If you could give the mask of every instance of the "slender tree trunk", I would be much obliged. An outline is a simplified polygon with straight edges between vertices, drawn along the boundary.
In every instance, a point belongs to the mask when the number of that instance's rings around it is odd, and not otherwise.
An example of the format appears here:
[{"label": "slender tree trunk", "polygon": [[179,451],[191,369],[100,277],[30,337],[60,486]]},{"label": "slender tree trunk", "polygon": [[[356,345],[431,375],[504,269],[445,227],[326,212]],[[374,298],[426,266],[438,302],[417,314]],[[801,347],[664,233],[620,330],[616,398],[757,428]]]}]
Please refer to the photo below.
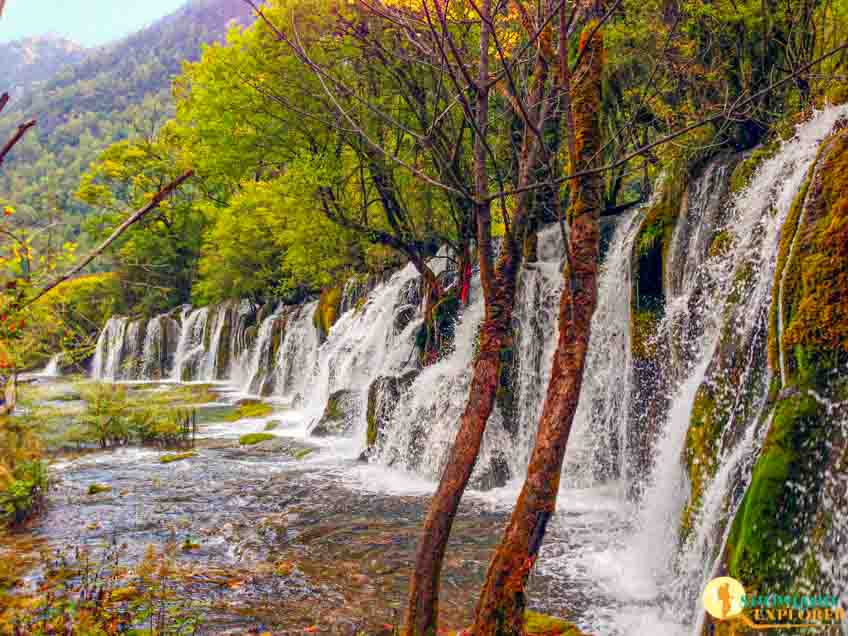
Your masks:
[{"label": "slender tree trunk", "polygon": [[431,501],[416,555],[415,571],[411,580],[404,631],[407,636],[431,636],[437,632],[439,583],[442,563],[454,518],[476,463],[486,425],[494,407],[500,375],[502,351],[511,339],[518,274],[522,263],[523,242],[530,216],[533,197],[526,187],[530,182],[544,149],[529,126],[543,127],[550,108],[544,96],[548,67],[540,61],[537,65],[533,87],[528,100],[533,119],[526,127],[520,156],[518,185],[523,191],[517,198],[514,216],[496,263],[492,265],[491,224],[491,207],[488,201],[488,179],[484,138],[488,117],[488,69],[491,0],[481,0],[481,45],[476,113],[477,117],[477,135],[474,160],[478,256],[486,313],[480,332],[479,352],[475,362],[467,404],[459,423],[459,429],[438,487]]},{"label": "slender tree trunk", "polygon": [[469,481],[475,465],[487,421],[494,407],[501,365],[501,351],[511,335],[511,323],[515,300],[517,275],[521,265],[520,251],[512,243],[504,246],[495,268],[490,315],[481,326],[479,352],[473,368],[473,375],[467,404],[459,424],[459,429],[438,487],[432,499],[416,554],[415,573],[411,581],[405,625],[405,633],[411,636],[428,636],[437,633],[439,581],[443,559],[453,521],[463,493]]},{"label": "slender tree trunk", "polygon": [[[549,519],[554,512],[565,451],[579,397],[589,340],[591,321],[597,302],[597,282],[599,247],[599,217],[603,193],[603,180],[598,174],[578,179],[573,185],[570,218],[572,271],[563,273],[566,282],[560,308],[559,339],[536,442],[531,459],[526,480],[503,539],[491,563],[478,605],[472,633],[476,635],[517,635],[523,634],[526,582],[543,540]],[[573,98],[576,150],[573,167],[585,168],[600,146],[599,116],[600,112],[603,42],[600,28],[589,42],[581,43],[589,48],[584,56],[583,73]],[[594,21],[584,28],[584,39],[595,26]]]}]

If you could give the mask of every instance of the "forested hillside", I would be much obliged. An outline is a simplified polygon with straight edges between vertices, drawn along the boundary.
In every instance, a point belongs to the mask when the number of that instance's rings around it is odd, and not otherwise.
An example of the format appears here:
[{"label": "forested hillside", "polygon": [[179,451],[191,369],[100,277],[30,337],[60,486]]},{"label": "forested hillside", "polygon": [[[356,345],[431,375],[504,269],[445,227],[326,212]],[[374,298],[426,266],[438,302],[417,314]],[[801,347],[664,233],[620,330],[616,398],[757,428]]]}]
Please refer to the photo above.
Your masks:
[{"label": "forested hillside", "polygon": [[9,92],[14,98],[19,98],[31,89],[50,79],[66,66],[74,65],[84,59],[86,52],[81,46],[74,42],[61,37],[47,36],[28,38],[18,41],[0,44],[0,68],[4,69],[4,73],[0,80],[0,92]]},{"label": "forested hillside", "polygon": [[0,137],[6,138],[24,119],[38,119],[37,130],[15,149],[15,161],[0,177],[0,198],[17,207],[19,224],[44,225],[47,218],[54,219],[60,209],[66,237],[76,237],[80,230],[80,219],[88,208],[74,197],[81,175],[100,152],[114,142],[131,137],[152,135],[160,124],[174,112],[170,81],[179,73],[183,63],[199,58],[204,43],[222,39],[232,23],[246,24],[250,19],[250,12],[242,0],[192,0],[187,6],[147,28],[119,42],[93,51],[75,66],[66,68],[33,91],[13,101],[0,119]]}]

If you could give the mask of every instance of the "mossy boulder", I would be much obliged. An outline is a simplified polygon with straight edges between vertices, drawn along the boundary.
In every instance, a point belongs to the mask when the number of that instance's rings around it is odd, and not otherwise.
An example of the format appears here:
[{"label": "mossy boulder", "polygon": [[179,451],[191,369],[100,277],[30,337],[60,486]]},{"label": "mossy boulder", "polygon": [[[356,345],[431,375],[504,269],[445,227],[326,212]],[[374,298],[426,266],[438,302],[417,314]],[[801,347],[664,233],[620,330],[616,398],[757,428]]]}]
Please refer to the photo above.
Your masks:
[{"label": "mossy boulder", "polygon": [[525,613],[525,633],[529,635],[566,636],[586,636],[575,626],[566,620],[532,611],[528,610]]},{"label": "mossy boulder", "polygon": [[94,496],[103,493],[112,491],[112,486],[97,483],[93,483],[88,486],[87,493],[90,496]]},{"label": "mossy boulder", "polygon": [[360,413],[360,402],[358,394],[354,391],[342,389],[332,393],[329,398],[322,417],[311,431],[310,434],[317,437],[338,436],[348,435],[352,430]]},{"label": "mossy boulder", "polygon": [[380,376],[369,387],[367,403],[366,416],[368,426],[366,436],[367,453],[373,452],[385,434],[402,394],[410,387],[419,373],[418,371],[411,371],[401,376]]}]

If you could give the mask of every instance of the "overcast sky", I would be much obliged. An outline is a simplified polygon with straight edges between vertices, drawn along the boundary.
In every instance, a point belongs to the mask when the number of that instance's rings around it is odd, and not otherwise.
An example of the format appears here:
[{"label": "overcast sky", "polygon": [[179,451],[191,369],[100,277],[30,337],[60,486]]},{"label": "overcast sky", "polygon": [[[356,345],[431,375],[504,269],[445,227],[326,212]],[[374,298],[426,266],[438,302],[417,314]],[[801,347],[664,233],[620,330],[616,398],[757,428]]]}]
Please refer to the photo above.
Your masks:
[{"label": "overcast sky", "polygon": [[19,39],[24,37],[54,33],[74,40],[85,46],[101,45],[131,33],[180,7],[187,0],[7,0],[0,23],[0,42]]}]

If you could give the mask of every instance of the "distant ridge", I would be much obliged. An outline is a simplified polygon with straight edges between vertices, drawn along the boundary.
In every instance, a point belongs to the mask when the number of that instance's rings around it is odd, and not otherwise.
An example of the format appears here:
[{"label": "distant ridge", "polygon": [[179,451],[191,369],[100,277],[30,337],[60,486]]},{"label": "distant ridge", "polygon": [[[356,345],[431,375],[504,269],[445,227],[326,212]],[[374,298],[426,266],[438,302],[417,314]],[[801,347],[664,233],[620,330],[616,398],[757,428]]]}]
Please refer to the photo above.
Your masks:
[{"label": "distant ridge", "polygon": [[[22,221],[33,217],[47,205],[61,209],[65,220],[71,218],[70,238],[79,233],[79,220],[88,210],[72,198],[81,175],[106,147],[116,141],[146,133],[173,114],[171,82],[180,72],[182,63],[199,59],[202,44],[223,40],[231,23],[246,25],[252,22],[251,9],[241,0],[191,0],[182,8],[135,33],[111,44],[87,50],[56,38],[37,38],[28,46],[13,42],[17,56],[47,56],[48,49],[37,44],[42,41],[51,43],[52,75],[45,63],[27,84],[31,90],[20,91],[0,119],[0,138],[6,138],[24,117],[39,119],[36,131],[14,150],[15,154],[0,177],[0,201],[18,206]],[[0,68],[7,68],[6,58],[0,52]]]},{"label": "distant ridge", "polygon": [[54,76],[65,67],[76,64],[86,57],[86,50],[75,42],[52,34],[43,36],[31,37],[16,41],[0,44],[0,69],[4,69],[0,78],[0,92],[8,92],[15,98],[19,98],[30,90]]}]

